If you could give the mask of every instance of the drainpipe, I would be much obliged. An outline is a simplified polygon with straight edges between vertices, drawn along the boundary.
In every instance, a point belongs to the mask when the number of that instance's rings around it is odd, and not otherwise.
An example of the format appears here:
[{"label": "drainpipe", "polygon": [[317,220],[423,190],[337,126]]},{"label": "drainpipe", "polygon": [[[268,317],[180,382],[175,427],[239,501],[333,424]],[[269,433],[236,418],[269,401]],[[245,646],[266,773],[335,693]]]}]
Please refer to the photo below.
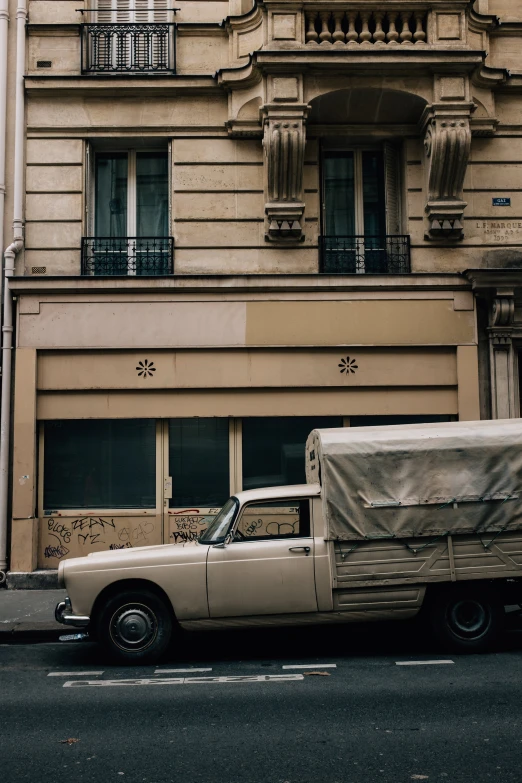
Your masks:
[{"label": "drainpipe", "polygon": [[14,173],[13,196],[13,241],[4,252],[4,299],[2,333],[2,372],[0,424],[0,584],[5,581],[7,568],[7,522],[9,483],[10,430],[11,422],[11,379],[13,344],[13,305],[9,282],[14,273],[16,256],[24,246],[23,231],[24,139],[24,120],[25,114],[24,97],[24,75],[25,71],[27,0],[19,0],[16,13],[17,29],[15,92]]},{"label": "drainpipe", "polygon": [[[6,167],[6,128],[7,120],[6,116],[7,110],[7,68],[8,24],[9,20],[8,11],[8,0],[0,0],[0,251],[4,246],[4,238],[3,234],[5,215]],[[0,275],[0,308],[2,297],[2,275]]]}]

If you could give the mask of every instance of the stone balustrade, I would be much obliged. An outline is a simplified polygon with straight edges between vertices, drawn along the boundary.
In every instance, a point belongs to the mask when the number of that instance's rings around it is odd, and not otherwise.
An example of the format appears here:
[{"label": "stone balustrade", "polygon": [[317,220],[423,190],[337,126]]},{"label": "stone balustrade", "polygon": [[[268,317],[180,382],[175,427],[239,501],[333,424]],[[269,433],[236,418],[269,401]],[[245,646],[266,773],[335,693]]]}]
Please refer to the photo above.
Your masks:
[{"label": "stone balustrade", "polygon": [[313,45],[329,44],[390,46],[407,45],[423,45],[427,43],[427,13],[422,10],[405,11],[395,10],[350,9],[341,7],[333,10],[311,10],[306,13],[306,44]]}]

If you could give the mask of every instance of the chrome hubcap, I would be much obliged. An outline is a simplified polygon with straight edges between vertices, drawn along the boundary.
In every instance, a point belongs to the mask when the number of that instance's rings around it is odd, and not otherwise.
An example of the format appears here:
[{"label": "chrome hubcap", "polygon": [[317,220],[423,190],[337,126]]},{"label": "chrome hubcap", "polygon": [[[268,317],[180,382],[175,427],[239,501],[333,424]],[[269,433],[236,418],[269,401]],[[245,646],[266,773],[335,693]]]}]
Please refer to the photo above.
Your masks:
[{"label": "chrome hubcap", "polygon": [[449,618],[450,624],[454,632],[459,636],[468,638],[480,636],[487,630],[490,620],[489,613],[484,605],[476,600],[468,599],[464,599],[453,604],[449,611]]},{"label": "chrome hubcap", "polygon": [[139,650],[143,649],[151,644],[155,637],[157,632],[157,624],[155,616],[148,607],[141,605],[127,605],[119,609],[113,616],[111,623],[111,635],[115,643],[121,648],[127,650]]}]

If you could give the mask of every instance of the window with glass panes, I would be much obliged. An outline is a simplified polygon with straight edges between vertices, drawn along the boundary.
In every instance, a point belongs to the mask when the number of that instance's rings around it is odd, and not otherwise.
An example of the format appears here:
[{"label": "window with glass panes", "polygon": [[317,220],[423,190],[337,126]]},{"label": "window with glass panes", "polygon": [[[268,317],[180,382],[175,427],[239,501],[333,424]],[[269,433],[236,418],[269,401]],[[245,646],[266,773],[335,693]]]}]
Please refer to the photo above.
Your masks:
[{"label": "window with glass panes", "polygon": [[118,237],[156,238],[167,237],[169,233],[168,162],[167,151],[152,151],[144,152],[131,150],[124,152],[97,153],[95,160],[94,229],[96,237],[120,238]]}]

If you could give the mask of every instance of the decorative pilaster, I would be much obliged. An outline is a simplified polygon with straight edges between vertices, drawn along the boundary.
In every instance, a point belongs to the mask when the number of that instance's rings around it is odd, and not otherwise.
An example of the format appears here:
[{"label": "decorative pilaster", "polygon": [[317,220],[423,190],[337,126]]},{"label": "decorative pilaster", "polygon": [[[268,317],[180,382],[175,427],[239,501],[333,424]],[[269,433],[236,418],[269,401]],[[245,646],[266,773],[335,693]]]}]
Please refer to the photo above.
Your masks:
[{"label": "decorative pilaster", "polygon": [[303,104],[267,104],[262,108],[264,133],[263,143],[265,152],[267,202],[264,208],[268,219],[268,232],[266,238],[271,241],[299,241],[304,238],[301,223],[304,210],[303,193],[303,172],[305,143],[306,139],[305,124],[309,107]]},{"label": "decorative pilaster", "polygon": [[433,105],[426,110],[423,120],[425,135],[425,148],[428,165],[428,199],[426,210],[430,224],[428,237],[432,239],[461,239],[463,235],[462,217],[467,204],[463,199],[463,187],[471,146],[470,116],[474,105],[466,103],[459,105]]},{"label": "decorative pilaster", "polygon": [[496,296],[492,303],[490,313],[490,326],[488,330],[490,343],[491,387],[492,395],[492,418],[497,419],[511,418],[517,416],[515,395],[516,391],[514,354],[512,340],[515,310],[514,291],[510,289],[497,289]]}]

